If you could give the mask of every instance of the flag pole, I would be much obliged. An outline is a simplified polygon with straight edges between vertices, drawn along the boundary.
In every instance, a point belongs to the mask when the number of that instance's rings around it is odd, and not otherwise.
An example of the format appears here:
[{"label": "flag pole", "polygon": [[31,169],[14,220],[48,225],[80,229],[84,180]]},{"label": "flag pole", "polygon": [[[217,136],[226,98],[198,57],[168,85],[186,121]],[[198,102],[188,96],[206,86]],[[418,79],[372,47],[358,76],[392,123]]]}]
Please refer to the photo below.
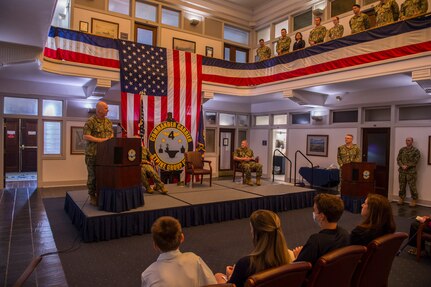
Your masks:
[{"label": "flag pole", "polygon": [[145,127],[144,114],[143,97],[147,95],[146,94],[144,90],[143,90],[139,92],[140,98],[140,114],[139,127],[139,131],[141,142],[142,145],[145,146]]}]

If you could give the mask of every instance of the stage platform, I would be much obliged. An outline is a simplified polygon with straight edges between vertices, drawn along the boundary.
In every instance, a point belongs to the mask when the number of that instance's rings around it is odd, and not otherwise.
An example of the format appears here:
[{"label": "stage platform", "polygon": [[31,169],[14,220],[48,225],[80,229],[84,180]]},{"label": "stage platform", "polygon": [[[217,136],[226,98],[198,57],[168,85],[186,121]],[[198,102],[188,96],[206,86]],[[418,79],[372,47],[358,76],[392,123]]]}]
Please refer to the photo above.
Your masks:
[{"label": "stage platform", "polygon": [[214,181],[211,188],[208,182],[201,183],[195,183],[193,188],[186,186],[178,186],[174,184],[167,185],[168,195],[163,195],[158,193],[150,194],[144,193],[145,205],[125,212],[117,213],[102,211],[89,204],[87,190],[67,191],[65,202],[65,210],[79,231],[84,242],[90,242],[108,240],[129,236],[150,233],[151,225],[158,217],[168,215],[179,219],[183,227],[193,226],[244,218],[249,216],[256,209],[268,209],[277,212],[309,207],[313,206],[313,198],[316,193],[313,189],[298,187],[281,183],[273,183],[269,181],[262,181],[262,186],[249,186],[227,180]]}]

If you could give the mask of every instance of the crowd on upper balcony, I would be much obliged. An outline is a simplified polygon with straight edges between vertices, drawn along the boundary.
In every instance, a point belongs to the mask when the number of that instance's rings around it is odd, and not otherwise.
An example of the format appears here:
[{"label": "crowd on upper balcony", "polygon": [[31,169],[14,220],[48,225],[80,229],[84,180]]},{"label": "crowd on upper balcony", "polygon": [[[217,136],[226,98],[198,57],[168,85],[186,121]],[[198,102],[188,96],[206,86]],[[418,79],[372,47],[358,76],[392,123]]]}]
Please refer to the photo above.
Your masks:
[{"label": "crowd on upper balcony", "polygon": [[[383,26],[399,20],[403,20],[426,13],[428,9],[428,0],[406,0],[402,3],[400,8],[396,0],[380,0],[379,4],[374,7],[376,19],[376,27]],[[328,30],[325,26],[321,25],[322,18],[316,15],[315,20],[315,27],[310,31],[308,40],[309,46],[312,46],[339,38],[343,37],[344,31],[343,25],[339,23],[339,17],[336,16],[332,18],[333,26]],[[353,15],[349,21],[349,25],[351,30],[351,34],[359,33],[371,28],[370,21],[368,15],[362,12],[359,3],[352,6]],[[287,29],[281,28],[281,35],[276,44],[276,52],[278,56],[286,54],[290,52],[291,43],[291,39],[287,34]],[[271,58],[271,48],[265,45],[264,39],[260,39],[258,48],[256,54],[257,62]],[[306,44],[300,31],[295,33],[295,41],[293,45],[293,51],[304,48]]]}]

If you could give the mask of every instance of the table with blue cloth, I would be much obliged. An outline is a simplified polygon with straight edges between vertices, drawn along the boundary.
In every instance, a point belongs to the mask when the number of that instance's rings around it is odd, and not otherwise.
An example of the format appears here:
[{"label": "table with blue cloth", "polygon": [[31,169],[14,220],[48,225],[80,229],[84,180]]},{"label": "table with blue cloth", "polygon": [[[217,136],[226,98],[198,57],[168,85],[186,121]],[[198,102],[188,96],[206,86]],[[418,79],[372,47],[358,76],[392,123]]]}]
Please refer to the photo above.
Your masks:
[{"label": "table with blue cloth", "polygon": [[340,179],[340,174],[338,169],[325,169],[319,168],[301,167],[299,170],[299,174],[313,186],[328,187],[334,187],[339,185]]}]

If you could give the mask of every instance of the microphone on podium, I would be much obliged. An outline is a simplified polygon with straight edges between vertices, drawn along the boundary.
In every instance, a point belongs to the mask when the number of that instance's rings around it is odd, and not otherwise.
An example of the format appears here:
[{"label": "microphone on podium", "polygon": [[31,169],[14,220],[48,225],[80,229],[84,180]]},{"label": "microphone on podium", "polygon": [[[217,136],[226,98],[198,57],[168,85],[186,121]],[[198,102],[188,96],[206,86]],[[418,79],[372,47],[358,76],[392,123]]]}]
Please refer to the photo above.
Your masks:
[{"label": "microphone on podium", "polygon": [[127,130],[120,124],[122,123],[118,123],[118,127],[120,127],[123,133],[124,132],[126,134],[127,134]]}]

